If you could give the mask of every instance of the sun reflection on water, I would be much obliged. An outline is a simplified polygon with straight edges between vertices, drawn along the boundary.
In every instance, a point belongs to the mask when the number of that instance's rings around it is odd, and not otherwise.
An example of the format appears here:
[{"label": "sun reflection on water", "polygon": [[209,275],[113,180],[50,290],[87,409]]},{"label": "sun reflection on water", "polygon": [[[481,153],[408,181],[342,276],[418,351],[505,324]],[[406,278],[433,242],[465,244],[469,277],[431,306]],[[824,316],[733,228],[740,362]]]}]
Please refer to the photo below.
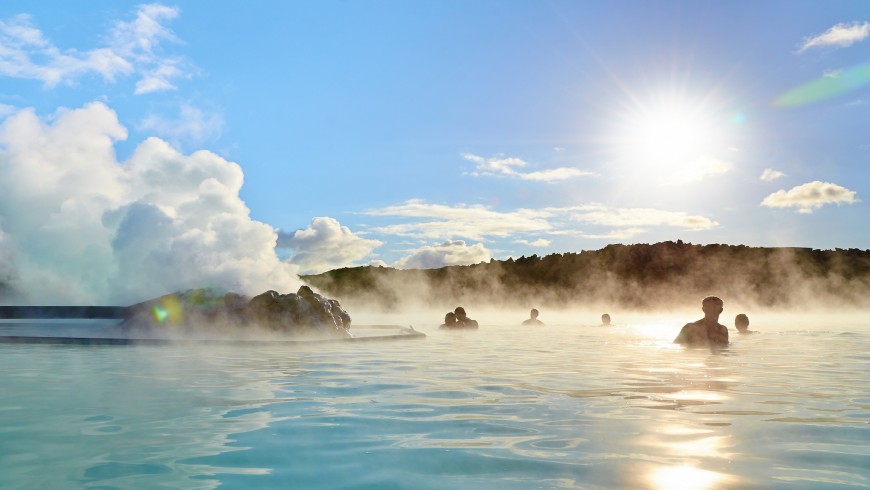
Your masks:
[{"label": "sun reflection on water", "polygon": [[729,475],[701,469],[688,465],[683,465],[679,466],[665,467],[655,469],[649,476],[649,481],[652,487],[657,489],[678,490],[701,490],[713,488],[731,479]]}]

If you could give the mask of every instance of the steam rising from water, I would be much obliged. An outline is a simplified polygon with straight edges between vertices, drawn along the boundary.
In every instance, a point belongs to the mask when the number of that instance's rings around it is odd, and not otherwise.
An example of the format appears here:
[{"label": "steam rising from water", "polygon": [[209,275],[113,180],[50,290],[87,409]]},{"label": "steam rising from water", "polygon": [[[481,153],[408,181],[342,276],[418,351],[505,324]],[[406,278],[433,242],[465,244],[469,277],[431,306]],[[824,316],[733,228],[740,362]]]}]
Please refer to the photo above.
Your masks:
[{"label": "steam rising from water", "polygon": [[128,304],[172,291],[207,286],[253,295],[269,289],[294,292],[300,285],[295,266],[281,261],[274,252],[278,233],[269,225],[253,220],[239,193],[244,178],[240,166],[206,150],[184,156],[157,137],[142,141],[128,161],[118,162],[113,145],[128,136],[113,110],[98,101],[75,110],[63,109],[43,120],[30,108],[12,115],[0,124],[0,302],[55,304]]}]

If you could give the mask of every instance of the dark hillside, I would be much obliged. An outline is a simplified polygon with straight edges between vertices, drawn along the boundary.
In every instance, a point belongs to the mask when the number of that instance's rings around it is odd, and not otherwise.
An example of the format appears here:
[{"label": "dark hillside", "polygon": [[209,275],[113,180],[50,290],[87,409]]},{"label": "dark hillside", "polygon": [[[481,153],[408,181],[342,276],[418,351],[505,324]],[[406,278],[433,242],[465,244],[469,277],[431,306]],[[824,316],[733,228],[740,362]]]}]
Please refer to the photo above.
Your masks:
[{"label": "dark hillside", "polygon": [[555,307],[597,303],[609,304],[626,309],[645,309],[685,305],[687,298],[692,305],[703,295],[714,294],[744,303],[767,307],[870,306],[870,251],[854,249],[818,250],[803,248],[769,248],[723,245],[696,245],[671,241],[653,244],[609,245],[600,250],[526,257],[465,266],[453,266],[429,270],[400,270],[382,267],[359,267],[339,269],[316,275],[302,276],[303,280],[343,303],[397,308],[407,300],[430,304],[450,304],[469,300],[507,305],[528,304]]}]

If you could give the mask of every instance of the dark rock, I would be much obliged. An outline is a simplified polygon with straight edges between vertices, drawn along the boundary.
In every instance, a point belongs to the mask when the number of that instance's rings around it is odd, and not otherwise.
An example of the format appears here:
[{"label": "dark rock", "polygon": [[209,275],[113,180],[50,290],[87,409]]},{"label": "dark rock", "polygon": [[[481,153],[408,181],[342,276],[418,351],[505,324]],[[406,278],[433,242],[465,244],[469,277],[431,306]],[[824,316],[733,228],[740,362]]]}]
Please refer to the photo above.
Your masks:
[{"label": "dark rock", "polygon": [[231,292],[223,294],[212,289],[197,289],[166,295],[131,306],[123,327],[153,330],[171,327],[187,330],[206,330],[210,328],[238,329],[253,325],[273,331],[295,334],[312,334],[335,337],[350,337],[351,318],[336,300],[326,298],[316,293],[307,286],[302,286],[297,293],[283,294],[270,290],[251,298]]}]

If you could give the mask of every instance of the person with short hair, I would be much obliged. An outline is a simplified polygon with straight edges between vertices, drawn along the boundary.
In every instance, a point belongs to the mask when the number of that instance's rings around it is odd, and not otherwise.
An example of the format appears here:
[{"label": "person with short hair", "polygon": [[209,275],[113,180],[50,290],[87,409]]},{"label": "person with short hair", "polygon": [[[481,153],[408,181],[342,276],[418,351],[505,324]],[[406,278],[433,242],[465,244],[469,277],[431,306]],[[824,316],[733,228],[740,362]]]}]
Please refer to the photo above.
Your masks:
[{"label": "person with short hair", "polygon": [[478,322],[472,319],[468,318],[465,311],[463,307],[460,306],[455,308],[454,312],[456,319],[458,323],[458,328],[479,328]]},{"label": "person with short hair", "polygon": [[542,321],[538,320],[539,312],[538,310],[533,308],[530,312],[530,318],[523,321],[521,325],[534,325],[539,326],[544,324]]},{"label": "person with short hair", "polygon": [[748,329],[750,323],[747,315],[740,312],[735,318],[735,326],[739,334],[751,334],[755,332]]},{"label": "person with short hair", "polygon": [[683,327],[673,342],[690,346],[721,346],[729,344],[728,329],[717,321],[724,308],[724,302],[719,298],[714,296],[710,296],[703,299],[702,304],[702,310],[704,313],[704,318],[698,320],[687,324]]},{"label": "person with short hair", "polygon": [[601,315],[601,324],[604,326],[610,326],[611,324],[611,318],[609,314],[605,313]]}]

